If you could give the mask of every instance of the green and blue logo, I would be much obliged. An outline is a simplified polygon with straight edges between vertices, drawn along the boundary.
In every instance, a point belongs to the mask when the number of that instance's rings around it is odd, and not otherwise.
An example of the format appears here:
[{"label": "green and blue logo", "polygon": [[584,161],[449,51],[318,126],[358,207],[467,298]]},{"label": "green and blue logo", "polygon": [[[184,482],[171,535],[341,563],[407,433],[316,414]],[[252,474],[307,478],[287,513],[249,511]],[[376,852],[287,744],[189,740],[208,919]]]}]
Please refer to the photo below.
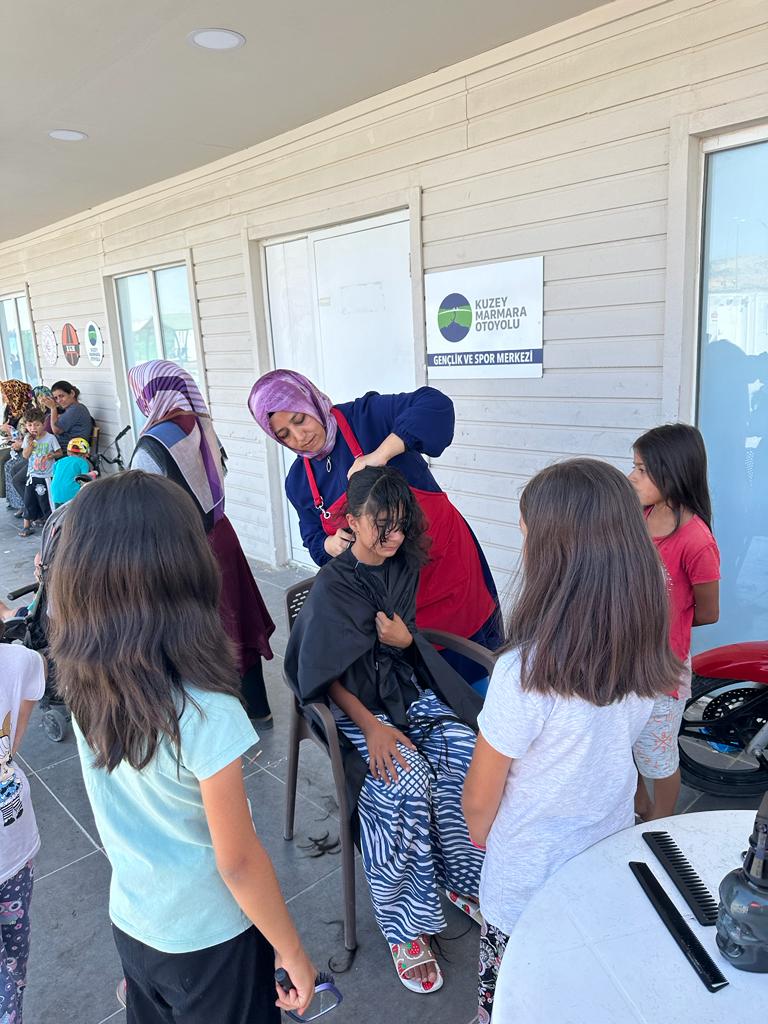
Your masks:
[{"label": "green and blue logo", "polygon": [[462,341],[469,332],[472,324],[472,311],[471,306],[467,298],[459,293],[451,293],[443,299],[440,305],[437,318],[439,331],[447,341],[455,343]]}]

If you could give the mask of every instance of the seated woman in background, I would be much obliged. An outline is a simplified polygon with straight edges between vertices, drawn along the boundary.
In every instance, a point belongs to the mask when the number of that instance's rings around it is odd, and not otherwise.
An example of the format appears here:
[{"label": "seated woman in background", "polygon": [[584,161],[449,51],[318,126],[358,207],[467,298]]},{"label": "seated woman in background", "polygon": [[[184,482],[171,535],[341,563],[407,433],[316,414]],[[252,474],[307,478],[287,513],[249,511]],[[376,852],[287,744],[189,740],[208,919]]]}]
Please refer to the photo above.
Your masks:
[{"label": "seated woman in background", "polygon": [[476,912],[482,853],[471,844],[460,806],[462,786],[473,753],[480,698],[419,633],[414,623],[419,570],[428,560],[424,518],[403,474],[390,467],[366,467],[353,475],[348,485],[346,522],[354,538],[350,547],[322,567],[291,632],[285,660],[286,675],[301,701],[328,700],[339,728],[350,797],[359,818],[361,852],[377,921],[388,942],[400,981],[410,990],[424,994],[441,988],[443,979],[430,945],[430,937],[447,927],[439,897],[441,887],[472,917]]},{"label": "seated woman in background", "polygon": [[211,548],[217,559],[223,577],[220,608],[223,626],[236,646],[244,696],[249,716],[260,723],[262,729],[271,727],[272,721],[263,675],[261,658],[272,659],[269,638],[275,628],[234,530],[224,511],[224,473],[219,442],[214,430],[208,408],[192,376],[173,362],[156,360],[140,364],[129,371],[129,382],[141,413],[147,418],[132,458],[131,468],[165,476],[177,483],[196,501]]},{"label": "seated woman in background", "polygon": [[54,383],[51,388],[51,397],[42,395],[41,400],[43,406],[50,411],[50,432],[56,436],[62,449],[66,449],[69,441],[76,437],[82,437],[89,441],[93,432],[93,419],[87,407],[79,401],[80,390],[67,381],[61,380]]},{"label": "seated woman in background", "polygon": [[31,386],[25,382],[13,379],[0,381],[0,396],[3,406],[2,423],[0,427],[0,431],[7,436],[16,428],[19,419],[32,400],[33,394]]},{"label": "seated woman in background", "polygon": [[[0,442],[3,446],[0,452],[0,497],[10,498],[15,495],[15,489],[7,490],[6,485],[7,471],[14,452],[13,443],[17,442],[16,452],[20,450],[18,431],[19,422],[32,397],[32,389],[28,383],[13,379],[0,382],[0,398],[3,404],[2,423],[0,423]],[[13,465],[11,469],[18,469],[19,465]],[[12,508],[9,500],[8,507]],[[20,504],[13,507],[19,508]]]}]

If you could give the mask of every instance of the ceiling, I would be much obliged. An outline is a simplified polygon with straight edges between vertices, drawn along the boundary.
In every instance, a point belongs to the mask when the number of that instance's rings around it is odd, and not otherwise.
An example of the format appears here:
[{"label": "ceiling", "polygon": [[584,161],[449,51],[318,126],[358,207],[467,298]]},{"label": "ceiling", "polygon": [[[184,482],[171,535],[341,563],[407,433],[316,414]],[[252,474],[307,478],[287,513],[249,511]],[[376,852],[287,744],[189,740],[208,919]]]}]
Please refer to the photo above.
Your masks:
[{"label": "ceiling", "polygon": [[[371,96],[601,5],[601,0],[286,0],[276,3],[252,0],[78,0],[70,5],[54,0],[5,0],[0,38],[0,240],[13,238],[133,190],[223,157]],[[248,38],[244,48],[226,53],[204,51],[186,41],[191,30],[211,26],[235,29]],[[54,142],[46,133],[58,127],[86,131],[89,140],[78,143]]]}]

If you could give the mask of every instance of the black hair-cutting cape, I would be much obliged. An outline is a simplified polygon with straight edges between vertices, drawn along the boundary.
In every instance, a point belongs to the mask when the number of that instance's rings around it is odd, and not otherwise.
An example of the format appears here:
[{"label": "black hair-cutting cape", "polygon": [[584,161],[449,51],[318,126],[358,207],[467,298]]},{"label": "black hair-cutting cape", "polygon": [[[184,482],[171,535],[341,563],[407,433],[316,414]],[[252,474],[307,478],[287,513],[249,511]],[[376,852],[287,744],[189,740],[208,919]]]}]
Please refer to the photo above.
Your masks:
[{"label": "black hair-cutting cape", "polygon": [[[431,689],[450,707],[458,719],[477,731],[477,717],[483,700],[415,628],[415,606],[418,572],[409,568],[399,553],[379,567],[362,565],[349,550],[327,563],[320,571],[291,632],[284,660],[286,678],[301,704],[327,700],[328,687],[337,679],[373,713],[384,713],[396,727],[406,726],[405,711],[419,693],[411,680],[414,674],[422,689]],[[391,618],[396,612],[404,621],[415,639],[405,653],[379,643],[374,618],[382,610]],[[351,806],[354,809],[368,767],[354,747],[339,733]]]}]

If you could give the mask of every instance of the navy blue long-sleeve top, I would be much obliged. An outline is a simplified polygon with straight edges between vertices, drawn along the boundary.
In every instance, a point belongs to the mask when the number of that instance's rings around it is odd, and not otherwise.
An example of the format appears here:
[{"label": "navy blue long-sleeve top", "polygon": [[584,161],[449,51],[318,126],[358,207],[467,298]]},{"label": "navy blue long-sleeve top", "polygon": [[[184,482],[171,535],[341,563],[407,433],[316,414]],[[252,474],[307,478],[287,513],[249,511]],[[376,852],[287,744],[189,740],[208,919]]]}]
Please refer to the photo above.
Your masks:
[{"label": "navy blue long-sleeve top", "polygon": [[[438,458],[453,440],[455,417],[452,400],[432,387],[422,387],[414,392],[388,395],[370,392],[355,401],[337,406],[348,422],[364,454],[371,454],[392,432],[400,438],[406,446],[406,451],[388,463],[402,472],[411,487],[436,493],[441,491],[422,455]],[[320,566],[331,560],[324,548],[325,534],[314,501],[301,457],[297,457],[287,476],[285,486],[288,498],[298,514],[302,539],[313,560]],[[312,459],[312,468],[326,510],[346,491],[348,471],[355,460],[339,428],[334,448],[330,454],[330,470],[326,458]]]}]

